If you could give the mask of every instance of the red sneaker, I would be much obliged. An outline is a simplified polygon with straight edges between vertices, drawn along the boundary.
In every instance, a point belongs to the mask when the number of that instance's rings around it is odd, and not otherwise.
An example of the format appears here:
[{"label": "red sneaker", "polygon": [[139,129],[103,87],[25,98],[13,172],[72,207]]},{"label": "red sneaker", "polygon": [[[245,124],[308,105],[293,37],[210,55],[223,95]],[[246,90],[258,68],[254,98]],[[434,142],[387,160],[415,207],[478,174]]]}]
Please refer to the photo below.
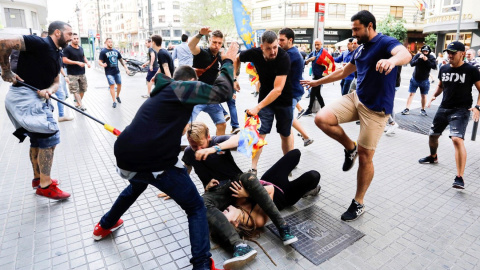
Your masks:
[{"label": "red sneaker", "polygon": [[[36,178],[32,180],[32,188],[35,189],[39,188],[40,182],[40,178]],[[55,183],[57,186],[59,182],[57,181],[59,180],[54,179],[52,179],[52,183]]]},{"label": "red sneaker", "polygon": [[95,226],[92,238],[98,241],[104,238],[110,234],[114,231],[118,229],[122,226],[123,226],[123,220],[121,219],[119,219],[114,226],[109,229],[104,229],[99,223]]},{"label": "red sneaker", "polygon": [[48,188],[45,189],[41,188],[37,188],[36,193],[38,195],[46,197],[51,199],[60,200],[66,199],[71,196],[70,195],[70,194],[61,190],[57,187],[57,183],[53,183],[53,181],[52,180],[52,184],[49,185]]}]

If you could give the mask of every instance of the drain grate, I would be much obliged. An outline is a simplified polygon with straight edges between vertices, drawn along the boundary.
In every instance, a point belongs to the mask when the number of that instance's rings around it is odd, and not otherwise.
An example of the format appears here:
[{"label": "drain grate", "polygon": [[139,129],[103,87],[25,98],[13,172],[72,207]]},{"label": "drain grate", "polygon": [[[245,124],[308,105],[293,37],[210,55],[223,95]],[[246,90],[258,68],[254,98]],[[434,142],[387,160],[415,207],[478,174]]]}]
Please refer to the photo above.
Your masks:
[{"label": "drain grate", "polygon": [[415,108],[410,110],[410,115],[403,115],[400,113],[395,114],[395,121],[399,124],[399,128],[405,130],[425,135],[428,135],[432,122],[433,124],[433,119],[437,110],[439,106],[433,105],[429,108],[426,108],[427,116],[422,116],[420,112],[420,108]]},{"label": "drain grate", "polygon": [[[339,217],[334,217],[315,205],[285,217],[285,221],[289,224],[293,234],[299,239],[296,243],[292,244],[292,247],[314,264],[318,265],[331,258],[336,255],[359,239],[364,236],[364,234],[341,221]],[[278,236],[278,232],[273,223],[266,227]]]}]

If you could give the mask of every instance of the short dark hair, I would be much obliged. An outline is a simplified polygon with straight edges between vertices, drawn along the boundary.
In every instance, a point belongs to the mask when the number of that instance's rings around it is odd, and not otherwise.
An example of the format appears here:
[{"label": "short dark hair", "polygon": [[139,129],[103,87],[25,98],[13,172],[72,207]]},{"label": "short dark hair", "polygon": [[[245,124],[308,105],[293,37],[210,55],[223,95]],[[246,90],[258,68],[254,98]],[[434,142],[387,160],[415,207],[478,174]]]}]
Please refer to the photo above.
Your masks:
[{"label": "short dark hair", "polygon": [[72,36],[77,36],[78,34],[77,33],[73,33]]},{"label": "short dark hair", "polygon": [[197,76],[195,70],[191,67],[187,65],[182,65],[178,67],[177,67],[173,75],[173,79],[175,80],[184,81],[188,81],[192,79],[193,79],[197,80]]},{"label": "short dark hair", "polygon": [[46,31],[42,31],[41,36],[45,36],[44,37],[48,36],[48,32]]},{"label": "short dark hair", "polygon": [[211,35],[213,36],[211,37],[218,37],[223,39],[223,37],[224,37],[222,32],[220,30],[216,30],[214,31],[213,31]]},{"label": "short dark hair", "polygon": [[287,39],[292,39],[292,43],[293,42],[295,38],[295,34],[293,30],[290,28],[284,28],[279,31],[279,35],[285,35]]},{"label": "short dark hair", "polygon": [[361,24],[362,24],[366,27],[368,27],[369,23],[372,23],[373,29],[376,30],[376,20],[373,14],[370,12],[366,10],[361,10],[363,11],[360,11],[351,17],[351,21],[359,20]]},{"label": "short dark hair", "polygon": [[262,43],[266,43],[270,44],[276,41],[277,40],[277,36],[274,31],[269,30],[267,31],[266,31],[262,34],[261,39]]},{"label": "short dark hair", "polygon": [[153,35],[152,34],[151,39],[156,45],[160,47],[162,44],[163,39],[162,38],[160,35]]},{"label": "short dark hair", "polygon": [[149,43],[149,42],[153,41],[149,38],[145,40],[145,41]]},{"label": "short dark hair", "polygon": [[63,32],[64,29],[66,25],[70,27],[72,26],[62,21],[55,21],[51,23],[50,24],[48,28],[48,35],[52,35],[54,32],[54,31],[58,29],[59,30]]},{"label": "short dark hair", "polygon": [[111,40],[113,39],[109,37],[105,39],[104,43],[105,43],[109,40]]},{"label": "short dark hair", "polygon": [[352,43],[354,39],[353,37],[351,38],[349,38],[348,41],[350,43]]},{"label": "short dark hair", "polygon": [[182,34],[181,39],[182,42],[186,42],[188,39],[188,35],[184,34]]}]

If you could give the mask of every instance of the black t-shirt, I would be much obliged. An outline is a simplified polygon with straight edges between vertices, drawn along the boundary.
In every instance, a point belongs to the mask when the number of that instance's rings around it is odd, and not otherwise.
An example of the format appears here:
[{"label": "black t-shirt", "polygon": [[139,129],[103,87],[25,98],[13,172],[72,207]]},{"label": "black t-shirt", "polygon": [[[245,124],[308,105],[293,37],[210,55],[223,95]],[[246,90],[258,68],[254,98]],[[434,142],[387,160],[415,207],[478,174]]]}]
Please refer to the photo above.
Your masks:
[{"label": "black t-shirt", "polygon": [[221,62],[220,51],[215,57],[211,52],[209,48],[205,49],[201,48],[199,54],[193,56],[193,68],[204,69],[211,65],[215,61],[213,65],[198,78],[198,80],[211,85],[214,83],[218,75],[221,66]]},{"label": "black t-shirt", "polygon": [[[260,84],[260,88],[258,102],[261,102],[273,89],[276,76],[287,75],[289,74],[291,64],[289,56],[283,49],[279,48],[277,56],[273,61],[266,61],[260,48],[251,48],[240,53],[240,62],[253,62],[259,76]],[[289,76],[287,76],[286,82],[280,96],[269,105],[273,106],[292,106],[292,90]]]},{"label": "black t-shirt", "polygon": [[157,55],[158,55],[158,62],[161,73],[166,74],[162,65],[165,63],[167,63],[171,75],[173,78],[174,69],[174,65],[173,60],[170,54],[167,50],[163,49],[160,49]]},{"label": "black t-shirt", "polygon": [[119,73],[120,73],[120,71],[118,65],[119,60],[122,59],[120,52],[114,49],[109,49],[105,48],[100,52],[99,59],[101,60],[108,65],[104,68],[105,70],[105,74],[108,75],[115,75]]},{"label": "black t-shirt", "polygon": [[[187,165],[192,166],[202,182],[204,187],[213,179],[220,181],[227,180],[234,180],[237,175],[242,173],[242,172],[237,165],[234,160],[230,150],[223,150],[224,154],[210,154],[205,161],[199,161],[195,159],[195,153],[190,146],[185,149],[182,161]],[[228,134],[223,136],[212,136],[208,146],[211,147],[225,141],[231,137]]]},{"label": "black t-shirt", "polygon": [[472,93],[472,87],[476,82],[480,81],[480,73],[478,69],[470,64],[464,63],[463,65],[457,68],[453,68],[448,64],[441,67],[438,78],[442,82],[443,88],[443,98],[440,107],[449,109],[458,108],[471,108],[473,100]]},{"label": "black t-shirt", "polygon": [[[63,51],[63,56],[72,61],[78,61],[84,63],[84,52],[82,46],[77,49],[69,45]],[[85,74],[85,67],[80,67],[79,65],[73,64],[66,64],[67,72],[68,75],[81,75]]]},{"label": "black t-shirt", "polygon": [[151,54],[152,52],[155,56],[155,59],[153,63],[153,69],[157,69],[159,67],[157,53],[153,48],[149,48],[147,53],[148,59],[148,65],[150,65],[151,58]]},{"label": "black t-shirt", "polygon": [[436,63],[436,58],[432,55],[430,54],[426,55],[427,59],[428,60],[424,60],[419,57],[424,54],[422,53],[417,53],[413,58],[410,63],[410,65],[415,67],[414,71],[412,76],[415,80],[420,81],[428,80],[430,73],[431,69],[436,69],[437,64]]},{"label": "black t-shirt", "polygon": [[51,86],[56,78],[60,73],[61,63],[60,51],[56,46],[50,36],[43,38],[32,35],[23,35],[26,51],[21,51],[19,57],[17,67],[17,73],[26,83],[39,89],[45,89]]}]

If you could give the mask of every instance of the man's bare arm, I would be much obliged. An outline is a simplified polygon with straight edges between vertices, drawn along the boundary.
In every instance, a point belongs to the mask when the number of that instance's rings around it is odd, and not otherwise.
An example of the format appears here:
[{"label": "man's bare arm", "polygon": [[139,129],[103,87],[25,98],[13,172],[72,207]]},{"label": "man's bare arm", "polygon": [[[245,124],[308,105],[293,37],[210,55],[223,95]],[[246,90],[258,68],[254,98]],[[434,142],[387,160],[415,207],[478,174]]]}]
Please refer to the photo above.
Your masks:
[{"label": "man's bare arm", "polygon": [[304,86],[314,87],[316,86],[325,84],[337,81],[345,78],[352,73],[356,71],[356,66],[350,63],[349,63],[340,69],[338,69],[329,75],[320,79],[316,80],[308,81],[310,80],[301,80],[301,84]]},{"label": "man's bare arm", "polygon": [[199,46],[197,46],[203,35],[207,35],[212,31],[208,28],[210,27],[204,27],[200,29],[199,34],[198,34],[191,39],[188,44],[188,46],[190,50],[193,55],[196,55],[200,53],[200,49]]},{"label": "man's bare arm", "polygon": [[172,78],[172,74],[170,72],[169,68],[168,63],[163,63],[162,66],[164,70],[166,76],[170,77],[171,78]]},{"label": "man's bare arm", "polygon": [[436,98],[437,97],[442,94],[443,90],[443,86],[442,81],[439,81],[437,88],[435,92],[432,96],[430,100],[427,104],[426,106],[429,108],[431,104]]},{"label": "man's bare arm", "polygon": [[17,78],[18,76],[11,71],[10,61],[9,58],[12,50],[24,51],[26,50],[24,41],[23,36],[8,37],[3,35],[0,38],[0,66],[2,70],[2,80],[9,82],[16,83]]},{"label": "man's bare arm", "polygon": [[260,110],[269,105],[278,98],[281,94],[285,85],[287,77],[287,75],[282,75],[280,76],[276,76],[274,83],[274,87],[266,97],[259,103],[254,107],[250,109],[247,109],[247,113],[250,115],[257,115]]},{"label": "man's bare arm", "polygon": [[376,70],[381,73],[385,72],[385,75],[387,75],[396,67],[394,66],[399,66],[404,65],[410,62],[412,58],[411,54],[408,51],[403,45],[399,45],[394,48],[393,48],[391,52],[392,56],[388,59],[382,59],[378,61],[376,66]]}]

